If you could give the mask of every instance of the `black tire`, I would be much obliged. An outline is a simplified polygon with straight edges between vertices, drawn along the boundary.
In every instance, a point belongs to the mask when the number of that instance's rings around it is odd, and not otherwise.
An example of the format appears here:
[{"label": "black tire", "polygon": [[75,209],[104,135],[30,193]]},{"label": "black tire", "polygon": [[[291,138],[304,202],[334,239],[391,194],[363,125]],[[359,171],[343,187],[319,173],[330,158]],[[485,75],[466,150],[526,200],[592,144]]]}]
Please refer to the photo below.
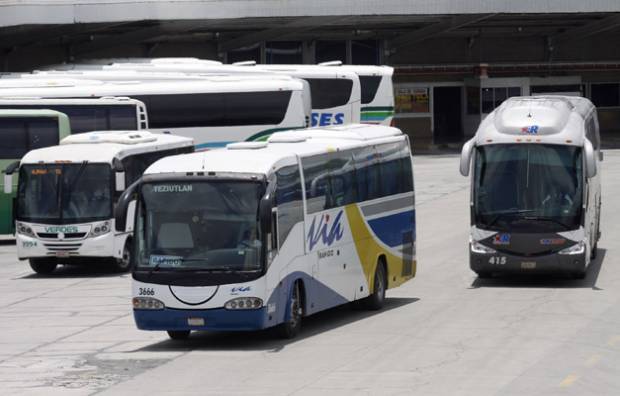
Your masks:
[{"label": "black tire", "polygon": [[295,282],[293,289],[290,294],[288,305],[289,309],[289,314],[287,320],[278,326],[278,333],[281,338],[291,339],[297,336],[301,329],[301,324],[303,313],[300,282]]},{"label": "black tire", "polygon": [[587,272],[585,269],[583,270],[577,271],[573,273],[572,274],[572,278],[578,280],[582,280],[586,278]]},{"label": "black tire", "polygon": [[167,332],[169,337],[173,340],[187,340],[191,332],[191,330],[170,330],[168,331]]},{"label": "black tire", "polygon": [[122,256],[120,259],[114,259],[113,261],[114,269],[118,272],[128,272],[131,268],[132,244],[130,239],[127,239],[123,249]]},{"label": "black tire", "polygon": [[387,276],[383,260],[379,260],[376,267],[373,285],[373,293],[369,296],[364,299],[364,304],[366,309],[371,310],[380,310],[383,306],[385,301],[385,297],[387,286]]},{"label": "black tire", "polygon": [[41,258],[33,258],[28,260],[32,269],[32,270],[38,274],[44,274],[42,275],[51,274],[55,270],[57,266],[57,262],[53,259]]},{"label": "black tire", "polygon": [[476,273],[478,278],[483,279],[488,279],[492,277],[492,275],[490,272],[484,271],[477,271]]}]

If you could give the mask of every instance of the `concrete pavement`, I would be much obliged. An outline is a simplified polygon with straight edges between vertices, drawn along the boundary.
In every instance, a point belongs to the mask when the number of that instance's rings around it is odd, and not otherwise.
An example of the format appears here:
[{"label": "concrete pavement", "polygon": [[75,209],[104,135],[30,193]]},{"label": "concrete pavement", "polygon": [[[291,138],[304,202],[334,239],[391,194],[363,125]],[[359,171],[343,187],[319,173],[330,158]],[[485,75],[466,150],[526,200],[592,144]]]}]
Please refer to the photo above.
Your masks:
[{"label": "concrete pavement", "polygon": [[63,268],[49,278],[33,275],[26,263],[16,262],[14,245],[0,245],[0,373],[1,395],[83,395],[97,393],[108,395],[464,395],[585,394],[620,395],[620,245],[620,212],[615,196],[620,193],[620,151],[607,151],[603,171],[603,209],[601,251],[584,280],[553,278],[498,278],[479,281],[467,266],[468,215],[468,180],[459,176],[457,155],[415,157],[418,234],[418,277],[390,293],[386,308],[378,312],[357,311],[344,306],[306,319],[301,337],[292,341],[277,340],[268,332],[242,333],[196,333],[185,343],[172,342],[166,334],[136,331],[130,312],[130,276],[77,268]]}]

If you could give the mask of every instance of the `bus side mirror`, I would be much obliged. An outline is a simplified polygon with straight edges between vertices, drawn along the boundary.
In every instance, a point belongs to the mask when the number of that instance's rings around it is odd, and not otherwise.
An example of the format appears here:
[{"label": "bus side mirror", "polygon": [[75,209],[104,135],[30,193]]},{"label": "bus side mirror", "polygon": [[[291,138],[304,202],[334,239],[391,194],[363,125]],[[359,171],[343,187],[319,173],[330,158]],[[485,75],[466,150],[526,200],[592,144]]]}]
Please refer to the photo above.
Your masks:
[{"label": "bus side mirror", "polygon": [[15,161],[8,166],[7,167],[4,171],[4,177],[3,181],[4,185],[4,193],[7,194],[11,194],[13,191],[12,186],[13,174],[19,167],[20,163],[19,161]]},{"label": "bus side mirror", "polygon": [[266,235],[272,232],[272,214],[274,205],[275,185],[275,181],[272,181],[268,184],[265,195],[261,198],[259,205],[259,214],[260,230],[262,235]]},{"label": "bus side mirror", "polygon": [[599,151],[599,161],[602,162],[603,162],[604,158],[604,155],[602,151]]},{"label": "bus side mirror", "polygon": [[126,182],[125,177],[125,172],[115,172],[115,188],[117,192],[124,191]]},{"label": "bus side mirror", "polygon": [[126,186],[125,171],[122,161],[117,158],[115,158],[113,162],[113,167],[115,174],[115,189],[117,192],[124,191]]},{"label": "bus side mirror", "polygon": [[596,154],[591,142],[585,138],[584,147],[585,160],[586,174],[587,178],[594,178],[597,174]]},{"label": "bus side mirror", "polygon": [[460,172],[462,176],[467,176],[469,175],[471,159],[474,147],[475,147],[475,142],[473,138],[466,142],[463,146],[461,154],[460,163]]},{"label": "bus side mirror", "polygon": [[4,177],[4,193],[7,194],[11,194],[12,192],[12,175],[10,174],[6,174],[5,172]]},{"label": "bus side mirror", "polygon": [[120,197],[115,208],[114,214],[115,220],[115,228],[117,232],[125,232],[127,228],[128,209],[131,203],[135,198],[134,196],[138,189],[142,180],[139,179],[126,189]]}]

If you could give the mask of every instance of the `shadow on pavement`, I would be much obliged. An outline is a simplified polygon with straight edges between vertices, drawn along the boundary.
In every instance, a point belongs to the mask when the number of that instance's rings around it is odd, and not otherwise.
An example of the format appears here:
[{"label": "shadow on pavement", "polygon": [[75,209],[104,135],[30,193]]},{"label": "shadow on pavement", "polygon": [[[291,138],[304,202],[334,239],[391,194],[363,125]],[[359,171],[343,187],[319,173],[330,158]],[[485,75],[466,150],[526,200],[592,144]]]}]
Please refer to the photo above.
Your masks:
[{"label": "shadow on pavement", "polygon": [[[98,263],[91,265],[60,265],[50,274],[38,274],[33,272],[29,274],[15,278],[16,280],[25,279],[51,279],[58,278],[62,279],[73,278],[93,278],[130,277],[130,273],[123,273],[117,272],[112,266]],[[24,264],[29,270],[30,268],[27,261],[23,261]]]},{"label": "shadow on pavement", "polygon": [[484,287],[510,287],[533,288],[590,288],[593,290],[600,290],[596,284],[607,250],[599,247],[596,259],[592,260],[587,270],[587,276],[583,279],[575,279],[567,277],[567,275],[534,275],[522,274],[500,275],[486,279],[476,278],[470,287],[472,289]]},{"label": "shadow on pavement", "polygon": [[303,318],[301,332],[295,339],[287,340],[279,339],[275,333],[274,329],[268,329],[260,331],[246,332],[211,332],[205,331],[193,332],[188,339],[179,341],[171,340],[162,341],[137,350],[150,352],[161,351],[220,350],[236,350],[240,351],[255,350],[261,350],[273,352],[278,352],[288,345],[354,322],[417,302],[419,298],[387,298],[383,310],[375,311],[369,311],[358,309],[354,309],[348,304],[328,310]]}]

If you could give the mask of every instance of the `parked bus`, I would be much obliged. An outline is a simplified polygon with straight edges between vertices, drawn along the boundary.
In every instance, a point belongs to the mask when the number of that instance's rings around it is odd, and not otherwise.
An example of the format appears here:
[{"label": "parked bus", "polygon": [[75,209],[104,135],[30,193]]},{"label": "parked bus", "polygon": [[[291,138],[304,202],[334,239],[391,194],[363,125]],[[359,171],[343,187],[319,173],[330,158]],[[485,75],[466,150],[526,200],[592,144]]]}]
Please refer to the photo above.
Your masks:
[{"label": "parked bus", "polygon": [[133,278],[133,304],[135,321],[139,329],[167,331],[173,339],[187,338],[191,330],[254,330],[278,326],[283,336],[292,338],[299,331],[302,317],[351,301],[363,300],[370,309],[381,309],[386,289],[396,287],[414,277],[416,271],[414,191],[411,155],[407,136],[394,127],[350,125],[275,133],[265,142],[244,142],[228,145],[226,149],[165,158],[150,166],[141,179],[124,192],[115,211],[118,232],[124,232],[126,214],[136,200]]},{"label": "parked bus", "polygon": [[[360,106],[361,96],[360,79],[355,72],[347,69],[312,65],[258,65],[254,62],[243,62],[233,65],[225,65],[203,60],[185,60],[181,59],[175,62],[175,58],[170,58],[167,63],[157,59],[136,63],[126,63],[120,62],[109,65],[99,65],[101,70],[114,71],[138,71],[142,73],[158,73],[167,72],[191,74],[212,73],[228,73],[237,75],[241,74],[262,76],[266,76],[266,72],[303,79],[309,83],[312,99],[312,126],[323,126],[356,123],[360,122]],[[92,70],[94,65],[75,65],[75,70]]]},{"label": "parked bus", "polygon": [[[30,150],[58,144],[60,140],[70,134],[70,124],[66,115],[52,110],[0,110],[0,165],[0,169],[4,169],[12,163],[19,160]],[[2,181],[2,191],[8,191],[0,197],[0,234],[12,234],[15,226],[11,220],[13,215],[13,199],[15,195],[10,193],[17,184],[17,178],[5,177]]]},{"label": "parked bus", "polygon": [[353,71],[359,76],[361,92],[361,123],[372,124],[391,125],[394,114],[394,91],[392,79],[394,69],[389,66],[355,65],[343,65],[341,61],[328,62],[320,63],[319,66],[329,66],[344,70]]},{"label": "parked bus", "polygon": [[166,134],[153,134],[147,131],[100,131],[68,136],[59,145],[31,151],[24,156],[19,163],[12,165],[7,177],[13,172],[19,172],[15,218],[17,254],[20,260],[28,259],[33,270],[38,273],[52,273],[58,264],[92,264],[99,261],[112,262],[118,270],[124,271],[129,268],[132,223],[122,232],[115,232],[114,221],[112,212],[117,200],[124,189],[140,177],[145,169],[154,162],[166,156],[192,152],[194,148],[193,141],[189,138]]},{"label": "parked bus", "polygon": [[124,97],[107,97],[95,99],[50,99],[18,97],[14,98],[6,98],[0,97],[0,110],[7,109],[52,109],[66,114],[69,118],[72,134],[101,130],[139,130],[148,128],[148,119],[145,104],[137,100]]},{"label": "parked bus", "polygon": [[498,273],[522,272],[527,273],[558,272],[570,274],[577,278],[585,277],[588,265],[596,255],[599,236],[601,201],[600,166],[602,158],[596,109],[588,99],[577,97],[548,96],[544,97],[514,97],[507,100],[484,119],[474,138],[465,144],[462,152],[460,170],[465,177],[469,174],[470,163],[473,159],[471,182],[471,212],[470,267],[482,278]]},{"label": "parked bus", "polygon": [[[159,132],[166,131],[194,139],[198,149],[222,147],[228,143],[237,141],[266,139],[273,132],[286,129],[304,128],[309,124],[311,105],[307,83],[290,77],[273,75],[260,77],[237,75],[219,75],[186,81],[112,81],[95,83],[90,80],[26,80],[26,84],[39,83],[33,87],[16,87],[15,79],[0,80],[0,97],[12,97],[21,96],[51,98],[92,98],[114,96],[130,97],[140,101],[146,105],[150,130]],[[4,88],[4,83],[10,83],[11,88]]]}]

